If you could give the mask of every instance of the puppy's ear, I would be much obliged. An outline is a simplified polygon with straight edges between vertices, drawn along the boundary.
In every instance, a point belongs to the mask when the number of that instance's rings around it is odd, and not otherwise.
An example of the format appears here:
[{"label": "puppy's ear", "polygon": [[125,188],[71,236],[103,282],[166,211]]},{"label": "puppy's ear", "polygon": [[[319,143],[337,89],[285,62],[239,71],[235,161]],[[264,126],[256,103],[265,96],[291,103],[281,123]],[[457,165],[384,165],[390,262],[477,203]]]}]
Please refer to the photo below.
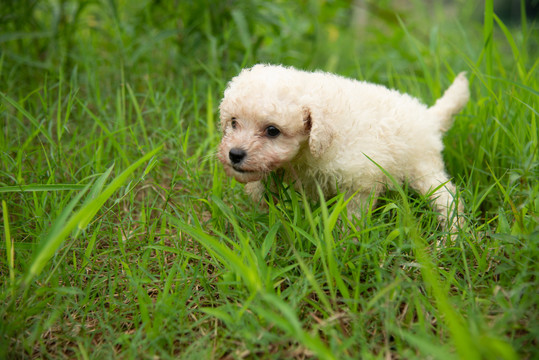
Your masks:
[{"label": "puppy's ear", "polygon": [[320,157],[329,147],[332,143],[334,138],[334,131],[330,124],[323,120],[321,115],[309,108],[305,107],[303,110],[303,119],[305,128],[309,135],[309,146],[311,154],[316,158]]}]

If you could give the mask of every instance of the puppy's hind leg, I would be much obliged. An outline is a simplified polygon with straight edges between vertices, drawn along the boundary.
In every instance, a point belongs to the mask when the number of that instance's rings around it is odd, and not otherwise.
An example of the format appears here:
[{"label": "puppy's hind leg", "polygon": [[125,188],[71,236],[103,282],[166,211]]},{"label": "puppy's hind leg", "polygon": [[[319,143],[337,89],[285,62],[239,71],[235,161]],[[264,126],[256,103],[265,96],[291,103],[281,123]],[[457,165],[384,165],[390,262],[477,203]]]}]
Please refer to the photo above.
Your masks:
[{"label": "puppy's hind leg", "polygon": [[439,222],[452,233],[457,232],[458,226],[462,226],[462,221],[458,214],[462,214],[464,209],[462,203],[458,199],[455,185],[451,183],[450,179],[444,171],[440,171],[420,176],[412,180],[411,185],[413,188],[423,195],[428,195],[433,202],[435,210],[439,212]]}]

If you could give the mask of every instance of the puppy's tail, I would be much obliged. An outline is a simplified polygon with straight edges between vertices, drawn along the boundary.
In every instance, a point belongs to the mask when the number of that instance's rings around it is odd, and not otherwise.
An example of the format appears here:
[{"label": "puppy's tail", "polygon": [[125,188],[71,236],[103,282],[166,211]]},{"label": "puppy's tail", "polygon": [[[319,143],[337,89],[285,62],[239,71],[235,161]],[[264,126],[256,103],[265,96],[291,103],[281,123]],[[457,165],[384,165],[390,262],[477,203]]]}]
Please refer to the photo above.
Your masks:
[{"label": "puppy's tail", "polygon": [[450,87],[445,92],[442,97],[438,99],[434,105],[428,109],[428,110],[439,123],[440,130],[443,132],[447,131],[452,125],[452,117],[462,109],[466,104],[470,97],[469,84],[464,72],[460,72]]}]

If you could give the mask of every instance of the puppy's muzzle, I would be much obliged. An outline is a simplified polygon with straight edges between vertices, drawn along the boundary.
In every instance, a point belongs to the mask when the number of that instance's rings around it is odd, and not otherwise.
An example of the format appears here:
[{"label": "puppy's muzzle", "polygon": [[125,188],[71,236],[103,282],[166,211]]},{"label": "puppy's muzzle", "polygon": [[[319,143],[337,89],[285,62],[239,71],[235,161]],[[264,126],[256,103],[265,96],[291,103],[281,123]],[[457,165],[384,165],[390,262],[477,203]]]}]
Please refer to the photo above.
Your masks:
[{"label": "puppy's muzzle", "polygon": [[232,148],[229,152],[229,158],[233,166],[233,167],[237,169],[241,163],[245,158],[247,156],[247,152],[245,150],[238,148]]}]

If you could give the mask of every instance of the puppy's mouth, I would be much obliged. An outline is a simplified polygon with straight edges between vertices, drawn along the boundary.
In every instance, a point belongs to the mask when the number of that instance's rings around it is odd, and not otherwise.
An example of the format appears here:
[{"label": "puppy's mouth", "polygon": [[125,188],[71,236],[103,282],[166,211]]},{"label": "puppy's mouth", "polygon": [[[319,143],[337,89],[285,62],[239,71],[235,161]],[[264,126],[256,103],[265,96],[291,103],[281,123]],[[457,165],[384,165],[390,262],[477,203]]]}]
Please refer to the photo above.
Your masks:
[{"label": "puppy's mouth", "polygon": [[234,177],[238,181],[242,183],[246,183],[259,180],[263,177],[263,173],[259,171],[244,167],[238,164],[234,165],[230,164],[227,166],[225,166],[225,170],[228,169],[227,174]]},{"label": "puppy's mouth", "polygon": [[255,171],[250,170],[242,168],[241,165],[237,165],[236,164],[232,165],[232,167],[235,171],[243,174],[250,173],[255,173]]}]

